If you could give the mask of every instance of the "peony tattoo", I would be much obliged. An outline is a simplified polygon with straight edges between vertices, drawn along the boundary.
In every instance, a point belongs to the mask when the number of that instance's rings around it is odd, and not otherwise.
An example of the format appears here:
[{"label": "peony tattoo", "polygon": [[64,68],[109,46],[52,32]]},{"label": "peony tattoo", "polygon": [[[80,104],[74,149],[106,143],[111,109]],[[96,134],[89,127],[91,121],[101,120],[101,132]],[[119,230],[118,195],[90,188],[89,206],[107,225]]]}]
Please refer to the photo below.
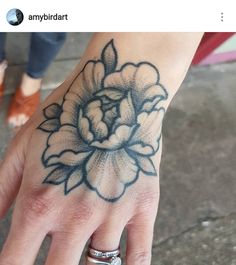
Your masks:
[{"label": "peony tattoo", "polygon": [[159,73],[155,66],[148,62],[141,62],[137,64],[127,62],[118,69],[118,54],[112,39],[103,49],[99,60],[91,60],[87,62],[83,69],[73,81],[65,95],[61,104],[54,103],[45,108],[43,112],[45,119],[37,128],[48,134],[47,144],[42,156],[42,162],[45,168],[49,168],[49,173],[42,182],[57,185],[63,185],[65,195],[82,185],[97,193],[99,197],[108,202],[114,202],[123,196],[127,188],[138,180],[140,171],[147,176],[158,176],[152,158],[159,149],[161,134],[161,127],[165,109],[161,106],[168,96],[166,89],[159,82]]}]

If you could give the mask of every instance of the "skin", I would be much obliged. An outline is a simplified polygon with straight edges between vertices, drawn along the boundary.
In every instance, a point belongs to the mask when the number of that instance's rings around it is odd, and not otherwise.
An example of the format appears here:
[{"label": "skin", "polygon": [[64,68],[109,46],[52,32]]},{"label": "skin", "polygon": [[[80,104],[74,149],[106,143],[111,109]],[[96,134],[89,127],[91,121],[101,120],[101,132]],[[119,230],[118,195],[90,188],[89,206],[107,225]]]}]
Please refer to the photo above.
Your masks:
[{"label": "skin", "polygon": [[[103,47],[113,38],[119,53],[119,65],[129,62],[137,63],[141,61],[148,61],[157,67],[160,73],[162,83],[170,94],[164,104],[166,110],[170,102],[183,80],[202,36],[202,33],[100,33],[94,35],[80,63],[66,81],[49,96],[38,111],[21,130],[13,140],[0,167],[0,217],[4,217],[12,202],[16,199],[10,232],[0,255],[0,265],[15,264],[33,265],[34,261],[44,237],[48,234],[53,238],[47,259],[46,265],[60,264],[77,265],[82,252],[87,241],[91,239],[90,243],[93,248],[105,251],[116,249],[119,245],[121,234],[125,228],[128,234],[127,242],[126,265],[149,265],[151,261],[151,255],[153,228],[157,212],[159,199],[159,177],[146,177],[142,174],[134,185],[130,186],[122,197],[114,203],[106,202],[84,185],[65,196],[61,185],[41,185],[48,171],[41,162],[41,157],[45,147],[47,135],[36,128],[45,120],[42,113],[43,108],[53,103],[61,101],[69,86],[88,60],[99,58]],[[154,159],[155,166],[158,173],[161,155],[161,146]]]},{"label": "skin", "polygon": [[4,61],[0,63],[0,84],[2,84],[4,79],[5,74],[5,70],[7,66],[7,62],[5,61]]}]

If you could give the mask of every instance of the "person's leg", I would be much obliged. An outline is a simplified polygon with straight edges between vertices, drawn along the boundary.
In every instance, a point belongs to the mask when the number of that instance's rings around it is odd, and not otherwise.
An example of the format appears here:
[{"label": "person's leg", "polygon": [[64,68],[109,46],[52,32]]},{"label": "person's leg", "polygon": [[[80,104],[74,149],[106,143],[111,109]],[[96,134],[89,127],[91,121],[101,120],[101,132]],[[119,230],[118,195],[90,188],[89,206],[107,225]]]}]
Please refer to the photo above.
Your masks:
[{"label": "person's leg", "polygon": [[29,61],[28,66],[26,70],[26,73],[33,78],[42,78],[44,75],[48,67],[59,51],[64,42],[66,37],[66,33],[32,33],[31,42],[30,52],[29,57]]},{"label": "person's leg", "polygon": [[4,90],[3,86],[3,82],[5,74],[5,70],[7,66],[7,63],[5,59],[5,47],[6,33],[0,33],[0,99],[2,98]]},{"label": "person's leg", "polygon": [[4,61],[5,59],[5,45],[6,37],[6,33],[4,33],[0,32],[0,63]]},{"label": "person's leg", "polygon": [[41,85],[41,81],[46,71],[64,43],[66,37],[66,33],[32,33],[28,65],[27,66],[25,74],[23,76],[21,86],[22,91],[26,96],[35,93],[39,89]]},{"label": "person's leg", "polygon": [[38,106],[40,100],[40,95],[39,90],[41,86],[42,79],[44,75],[50,64],[55,57],[65,41],[66,35],[65,33],[32,33],[31,40],[29,56],[29,60],[26,69],[25,73],[23,74],[21,83],[12,101],[10,108],[8,117],[8,121],[11,125],[16,126],[20,126],[26,122],[29,118],[35,111]]}]

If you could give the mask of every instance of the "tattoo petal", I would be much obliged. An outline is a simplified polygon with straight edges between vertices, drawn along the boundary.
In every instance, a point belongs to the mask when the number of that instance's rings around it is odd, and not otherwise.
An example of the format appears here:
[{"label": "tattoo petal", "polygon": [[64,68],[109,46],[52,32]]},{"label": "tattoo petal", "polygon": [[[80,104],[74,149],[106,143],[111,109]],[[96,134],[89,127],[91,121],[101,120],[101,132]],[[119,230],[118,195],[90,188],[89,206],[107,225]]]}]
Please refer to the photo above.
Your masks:
[{"label": "tattoo petal", "polygon": [[135,65],[131,64],[127,64],[123,66],[121,70],[110,74],[111,75],[107,75],[104,80],[104,86],[105,88],[109,88],[113,87],[125,92],[132,88],[134,85],[134,76],[137,69],[137,68]]},{"label": "tattoo petal", "polygon": [[[135,124],[136,120],[136,118],[134,106],[132,101],[131,94],[129,91],[127,97],[122,100],[120,104],[119,109],[120,117],[115,120],[114,127],[116,127],[122,124],[125,124],[130,126]],[[113,129],[114,131],[114,128]]]},{"label": "tattoo petal", "polygon": [[121,125],[115,130],[114,134],[111,134],[108,139],[104,139],[106,140],[100,142],[98,141],[93,141],[95,142],[91,143],[91,146],[96,147],[102,149],[112,150],[117,149],[121,147],[126,143],[128,142],[136,126],[130,126],[132,127],[125,125]]},{"label": "tattoo petal", "polygon": [[167,94],[165,90],[159,83],[159,74],[157,69],[151,64],[144,62],[137,65],[131,64],[126,64],[122,67],[120,71],[117,71],[109,75],[105,78],[104,83],[105,88],[110,87],[114,87],[122,91],[130,90],[132,94],[133,100],[137,110],[139,110],[145,100],[149,99],[149,100],[158,95],[162,96],[167,98]]},{"label": "tattoo petal", "polygon": [[146,63],[140,63],[135,73],[134,80],[134,86],[135,92],[140,93],[140,95],[143,95],[149,87],[150,87],[158,83],[159,79],[159,74],[157,70],[153,65]]},{"label": "tattoo petal", "polygon": [[90,143],[94,138],[93,134],[90,130],[90,123],[88,118],[83,116],[83,112],[81,108],[79,112],[78,125],[78,130],[80,134],[84,141]]},{"label": "tattoo petal", "polygon": [[160,98],[167,99],[167,92],[164,87],[160,84],[156,84],[154,85],[153,85],[149,87],[145,90],[143,95],[145,99],[151,99],[159,97]]},{"label": "tattoo petal", "polygon": [[160,101],[168,99],[167,98],[167,93],[165,89],[159,84],[160,85],[155,85],[150,87],[146,90],[144,95],[145,101],[144,101],[141,109],[143,110],[141,111],[145,111],[149,112],[153,110],[157,105]]},{"label": "tattoo petal", "polygon": [[51,166],[57,164],[61,164],[69,166],[77,166],[82,164],[89,155],[90,155],[91,151],[85,152],[81,152],[75,153],[75,152],[70,150],[68,151],[65,150],[65,151],[58,155],[54,155],[50,156],[47,162],[47,166]]},{"label": "tattoo petal", "polygon": [[128,155],[124,149],[120,149],[115,151],[109,152],[105,152],[97,149],[89,159],[86,165],[87,185],[98,193],[98,195],[106,200],[111,201],[117,200],[124,192],[126,187],[132,183],[137,179],[138,172],[138,168],[134,159]]},{"label": "tattoo petal", "polygon": [[79,102],[77,101],[80,105],[83,105],[91,99],[97,91],[101,89],[102,80],[104,77],[105,69],[104,71],[104,66],[102,62],[89,61],[85,66],[83,70],[73,82],[68,92],[68,93],[72,92],[76,94],[77,94],[78,98],[80,98]]},{"label": "tattoo petal", "polygon": [[104,96],[107,97],[112,100],[119,100],[124,96],[124,92],[120,91],[119,89],[113,88],[106,88],[101,90],[96,93],[96,96],[100,96],[100,97]]},{"label": "tattoo petal", "polygon": [[106,124],[103,121],[103,117],[104,115],[102,110],[101,109],[101,101],[99,100],[95,100],[93,101],[87,105],[85,114],[87,118],[88,118],[91,124],[91,130],[93,131],[95,138],[95,139],[100,140],[108,136],[108,129]]},{"label": "tattoo petal", "polygon": [[117,114],[117,108],[115,107],[113,107],[111,108],[106,111],[105,111],[103,120],[105,120],[103,121],[107,124],[108,128],[112,128],[112,123],[113,125],[115,118],[116,120]]},{"label": "tattoo petal", "polygon": [[153,147],[148,145],[143,144],[145,143],[139,142],[141,143],[137,143],[129,146],[127,148],[132,151],[138,154],[145,155],[153,155],[154,151]]},{"label": "tattoo petal", "polygon": [[131,146],[135,144],[140,143],[144,146],[150,146],[155,150],[157,149],[158,145],[158,138],[160,137],[162,125],[162,121],[165,113],[164,109],[159,109],[161,110],[155,110],[149,113],[147,112],[142,112],[142,113],[138,115],[138,124],[140,125],[135,132],[130,141],[129,144]]},{"label": "tattoo petal", "polygon": [[66,150],[72,150],[75,152],[83,152],[88,151],[90,150],[89,146],[85,143],[79,135],[78,132],[77,128],[74,127],[69,125],[62,125],[59,130],[50,135],[48,141],[48,145],[44,153],[43,158],[45,165],[47,164],[47,160],[52,156],[60,154]]},{"label": "tattoo petal", "polygon": [[162,99],[163,98],[158,96],[150,100],[145,100],[141,108],[142,112],[149,112],[154,111],[152,110],[156,107],[156,103],[157,105]]},{"label": "tattoo petal", "polygon": [[78,103],[82,100],[81,99],[78,94],[77,94],[73,92],[69,92],[64,96],[63,111],[60,117],[60,121],[62,125],[66,124],[70,124],[76,126],[77,126],[78,112],[80,108],[80,104]]}]

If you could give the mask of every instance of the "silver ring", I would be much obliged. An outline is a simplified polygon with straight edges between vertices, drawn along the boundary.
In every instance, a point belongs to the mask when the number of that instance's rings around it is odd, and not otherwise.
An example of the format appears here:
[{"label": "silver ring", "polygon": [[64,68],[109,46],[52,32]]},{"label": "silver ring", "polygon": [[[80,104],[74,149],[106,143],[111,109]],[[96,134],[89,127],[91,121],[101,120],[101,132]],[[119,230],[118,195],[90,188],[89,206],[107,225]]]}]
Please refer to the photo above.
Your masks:
[{"label": "silver ring", "polygon": [[91,257],[98,258],[106,259],[119,256],[120,252],[120,250],[119,249],[111,251],[103,251],[105,252],[97,250],[90,247],[89,246],[88,252]]},{"label": "silver ring", "polygon": [[112,257],[111,259],[107,260],[101,260],[88,256],[87,255],[87,260],[92,263],[96,264],[105,265],[122,265],[121,258],[119,257]]}]

